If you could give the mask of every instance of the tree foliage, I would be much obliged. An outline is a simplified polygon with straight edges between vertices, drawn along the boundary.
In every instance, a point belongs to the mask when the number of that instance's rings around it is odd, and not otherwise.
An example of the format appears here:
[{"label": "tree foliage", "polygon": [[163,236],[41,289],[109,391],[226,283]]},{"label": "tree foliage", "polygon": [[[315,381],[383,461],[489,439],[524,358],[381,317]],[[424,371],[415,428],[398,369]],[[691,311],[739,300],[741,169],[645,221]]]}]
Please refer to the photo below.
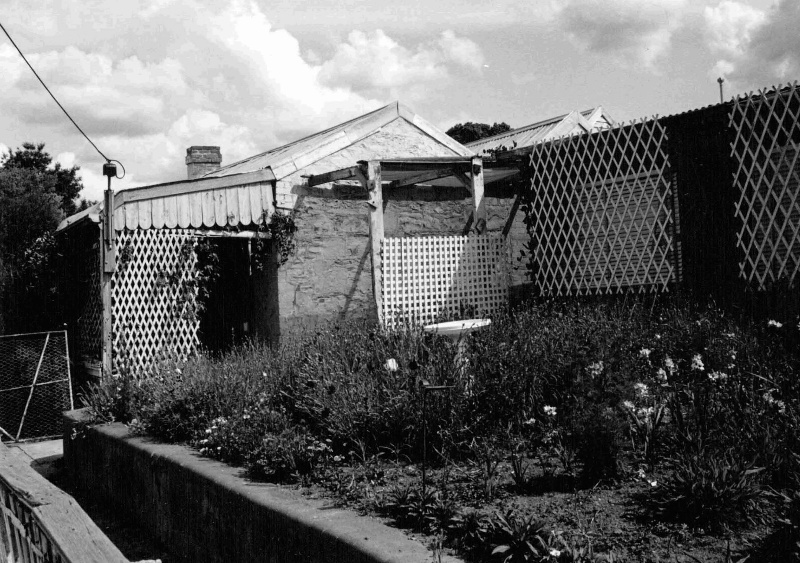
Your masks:
[{"label": "tree foliage", "polygon": [[465,144],[496,135],[509,131],[512,128],[505,122],[490,125],[483,123],[466,122],[464,123],[458,123],[446,131],[446,134],[452,137],[460,143]]},{"label": "tree foliage", "polygon": [[71,215],[87,206],[87,202],[83,200],[78,202],[79,193],[83,188],[82,182],[76,173],[81,169],[76,165],[69,168],[63,167],[58,163],[53,164],[53,158],[44,150],[45,144],[25,142],[22,147],[15,150],[11,150],[0,158],[0,165],[5,169],[31,170],[38,172],[42,175],[53,180],[53,192],[60,197],[60,207],[67,216]]},{"label": "tree foliage", "polygon": [[58,250],[53,234],[56,228],[65,215],[76,210],[75,199],[82,186],[76,175],[78,167],[64,168],[57,164],[51,167],[52,158],[44,149],[44,144],[25,143],[22,148],[3,156],[0,162],[0,332],[51,329],[57,316],[55,312]]}]

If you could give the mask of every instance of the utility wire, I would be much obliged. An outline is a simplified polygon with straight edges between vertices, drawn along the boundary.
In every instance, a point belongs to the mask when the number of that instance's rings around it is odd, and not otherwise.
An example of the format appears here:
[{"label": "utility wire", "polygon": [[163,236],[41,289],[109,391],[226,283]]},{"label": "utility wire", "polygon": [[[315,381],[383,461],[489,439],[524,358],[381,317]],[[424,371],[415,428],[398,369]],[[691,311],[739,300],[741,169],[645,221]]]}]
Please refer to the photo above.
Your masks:
[{"label": "utility wire", "polygon": [[63,112],[86,139],[95,149],[108,163],[112,162],[109,158],[105,156],[95,144],[74,120],[54,95],[29,62],[0,21],[0,27],[16,50],[45,89]]}]

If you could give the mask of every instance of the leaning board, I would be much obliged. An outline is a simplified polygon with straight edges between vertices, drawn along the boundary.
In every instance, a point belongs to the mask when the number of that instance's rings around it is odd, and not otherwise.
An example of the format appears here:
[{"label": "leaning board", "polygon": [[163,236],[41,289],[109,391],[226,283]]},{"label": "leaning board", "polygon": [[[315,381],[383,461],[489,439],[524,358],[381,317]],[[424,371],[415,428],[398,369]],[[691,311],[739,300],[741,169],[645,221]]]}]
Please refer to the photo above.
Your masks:
[{"label": "leaning board", "polygon": [[508,307],[508,253],[505,238],[499,234],[482,235],[397,238],[384,238],[382,248],[383,280],[383,321],[386,326],[392,328],[403,322],[429,323],[437,320],[478,316],[494,316]]}]

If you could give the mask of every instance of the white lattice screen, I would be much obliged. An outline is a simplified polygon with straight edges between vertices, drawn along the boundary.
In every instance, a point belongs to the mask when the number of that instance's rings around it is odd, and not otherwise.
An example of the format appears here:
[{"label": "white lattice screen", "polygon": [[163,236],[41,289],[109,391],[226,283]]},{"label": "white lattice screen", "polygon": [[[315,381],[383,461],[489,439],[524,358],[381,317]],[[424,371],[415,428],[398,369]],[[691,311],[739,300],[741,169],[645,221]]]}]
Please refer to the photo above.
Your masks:
[{"label": "white lattice screen", "polygon": [[198,333],[200,320],[194,306],[197,289],[195,278],[196,255],[194,251],[196,236],[195,231],[184,229],[136,229],[119,232],[117,241],[118,267],[112,281],[112,304],[113,348],[115,368],[127,367],[137,374],[143,373],[162,360],[185,360],[199,346]]},{"label": "white lattice screen", "polygon": [[484,235],[394,238],[384,238],[382,247],[383,267],[383,312],[385,325],[391,327],[403,320],[424,323],[443,318],[457,317],[462,314],[491,316],[504,310],[508,303],[508,254],[504,236],[497,234]]},{"label": "white lattice screen", "polygon": [[655,119],[586,135],[574,136],[534,146],[528,170],[531,184],[530,191],[523,194],[523,208],[531,240],[531,277],[540,295],[573,295],[638,291],[663,291],[675,280],[674,225],[675,194],[672,185],[665,130]]},{"label": "white lattice screen", "polygon": [[736,138],[732,145],[732,156],[738,164],[734,184],[739,189],[739,197],[736,207],[736,216],[740,221],[737,244],[743,254],[740,264],[740,277],[754,284],[759,289],[767,289],[769,284],[783,278],[791,282],[797,280],[800,269],[800,126],[800,88],[795,84],[784,89],[747,96],[733,103],[729,125],[735,130]]}]

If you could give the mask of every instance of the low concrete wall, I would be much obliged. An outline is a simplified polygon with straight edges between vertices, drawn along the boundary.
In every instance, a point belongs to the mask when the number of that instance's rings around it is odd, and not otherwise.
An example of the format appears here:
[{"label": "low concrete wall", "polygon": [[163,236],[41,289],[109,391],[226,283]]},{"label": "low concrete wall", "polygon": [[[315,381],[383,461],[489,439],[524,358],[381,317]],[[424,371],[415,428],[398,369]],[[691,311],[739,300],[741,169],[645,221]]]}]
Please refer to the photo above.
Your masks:
[{"label": "low concrete wall", "polygon": [[[113,505],[137,518],[159,538],[175,556],[194,562],[287,562],[398,563],[429,562],[432,554],[425,546],[377,520],[334,507],[332,502],[306,498],[299,492],[274,485],[251,482],[240,477],[242,470],[205,458],[185,446],[154,443],[148,439],[130,436],[123,424],[99,425],[74,434],[73,429],[86,419],[86,411],[65,412],[64,458],[66,467],[77,485],[96,499]],[[457,562],[454,558],[444,557],[443,561]]]}]

